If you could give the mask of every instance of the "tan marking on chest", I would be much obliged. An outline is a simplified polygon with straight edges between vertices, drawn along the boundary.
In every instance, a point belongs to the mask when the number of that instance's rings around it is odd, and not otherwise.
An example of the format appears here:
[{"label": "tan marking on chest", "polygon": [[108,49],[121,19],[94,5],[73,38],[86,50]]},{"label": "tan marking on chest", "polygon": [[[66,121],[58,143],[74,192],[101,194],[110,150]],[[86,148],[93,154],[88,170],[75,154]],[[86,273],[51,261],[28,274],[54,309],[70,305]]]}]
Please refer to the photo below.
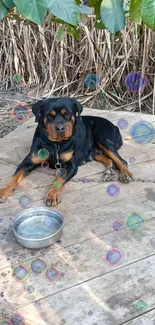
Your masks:
[{"label": "tan marking on chest", "polygon": [[44,161],[48,159],[42,159],[37,156],[36,157],[35,155],[31,157],[31,161],[35,164],[38,165],[42,163]]},{"label": "tan marking on chest", "polygon": [[60,155],[60,159],[64,161],[68,161],[72,159],[74,151],[69,151],[71,152],[65,152],[61,154]]}]

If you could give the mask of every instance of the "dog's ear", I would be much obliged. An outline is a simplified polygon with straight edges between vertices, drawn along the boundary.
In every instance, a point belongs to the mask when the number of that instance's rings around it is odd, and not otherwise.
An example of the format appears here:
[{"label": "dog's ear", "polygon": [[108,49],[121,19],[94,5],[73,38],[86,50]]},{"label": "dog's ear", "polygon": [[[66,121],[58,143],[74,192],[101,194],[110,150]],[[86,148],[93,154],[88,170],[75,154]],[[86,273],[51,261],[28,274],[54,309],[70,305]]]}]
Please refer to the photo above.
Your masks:
[{"label": "dog's ear", "polygon": [[83,111],[83,107],[80,102],[79,103],[76,99],[72,98],[72,100],[74,103],[76,112],[78,113],[78,117],[80,117],[81,112]]},{"label": "dog's ear", "polygon": [[35,116],[35,122],[38,122],[39,120],[40,114],[43,104],[45,101],[46,100],[39,100],[39,101],[32,105],[32,111]]}]

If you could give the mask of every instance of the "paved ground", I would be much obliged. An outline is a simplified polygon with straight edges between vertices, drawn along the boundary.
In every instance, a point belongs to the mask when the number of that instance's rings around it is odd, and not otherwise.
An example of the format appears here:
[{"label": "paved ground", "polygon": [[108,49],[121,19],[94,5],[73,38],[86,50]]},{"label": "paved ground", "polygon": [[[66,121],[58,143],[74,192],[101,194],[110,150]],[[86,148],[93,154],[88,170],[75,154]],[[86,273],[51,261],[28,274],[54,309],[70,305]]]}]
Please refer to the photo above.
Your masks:
[{"label": "paved ground", "polygon": [[[128,184],[121,184],[118,180],[118,174],[113,183],[118,186],[119,194],[113,197],[107,193],[107,188],[111,183],[102,183],[102,174],[104,167],[101,163],[91,162],[79,168],[79,172],[65,187],[63,194],[63,201],[56,209],[65,216],[65,225],[63,235],[60,242],[49,248],[35,251],[22,248],[16,243],[12,230],[12,223],[17,213],[22,210],[19,204],[20,197],[24,194],[28,194],[33,200],[32,206],[44,206],[44,198],[55,174],[53,171],[39,169],[31,173],[21,184],[8,201],[0,205],[0,237],[1,241],[0,260],[0,309],[1,325],[7,325],[12,315],[20,313],[16,319],[12,320],[13,325],[21,325],[20,317],[24,317],[26,325],[64,325],[119,325],[123,324],[132,325],[155,325],[155,161],[155,147],[154,140],[145,145],[137,144],[131,139],[125,141],[120,153],[128,162],[136,180]],[[35,126],[32,118],[0,141],[0,170],[1,186],[11,176],[17,165],[28,152]],[[16,281],[12,275],[12,268],[19,266],[22,271],[19,275],[22,277],[27,267],[30,271],[30,264],[34,258],[45,258],[49,267],[53,266],[60,274],[54,281],[50,281],[43,275],[37,276],[30,272],[24,282]],[[90,110],[85,109],[85,113],[107,117],[116,124],[120,119],[125,118],[128,122],[128,127],[121,131],[124,138],[128,136],[132,125],[141,119],[138,114],[109,112]],[[146,115],[141,118],[155,125],[155,117]],[[121,227],[118,231],[114,231],[113,224],[116,220],[115,227]],[[110,260],[113,266],[108,263],[106,255]]]}]

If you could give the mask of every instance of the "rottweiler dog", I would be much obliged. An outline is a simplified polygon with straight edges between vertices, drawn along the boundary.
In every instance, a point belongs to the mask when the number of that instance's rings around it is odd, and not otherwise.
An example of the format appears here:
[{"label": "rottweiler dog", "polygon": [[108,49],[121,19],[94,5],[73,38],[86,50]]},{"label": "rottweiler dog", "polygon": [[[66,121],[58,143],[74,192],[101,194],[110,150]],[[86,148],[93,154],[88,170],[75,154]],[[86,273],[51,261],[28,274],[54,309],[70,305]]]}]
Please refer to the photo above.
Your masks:
[{"label": "rottweiler dog", "polygon": [[[34,134],[32,143],[29,154],[25,158],[18,167],[12,177],[4,187],[0,189],[0,202],[4,202],[8,198],[21,180],[39,165],[47,160],[51,168],[57,168],[56,176],[49,191],[48,192],[45,199],[47,206],[54,206],[61,202],[61,192],[63,185],[73,177],[77,172],[79,166],[93,159],[102,162],[106,165],[106,170],[104,173],[104,180],[113,179],[115,174],[114,167],[118,168],[120,172],[120,181],[127,183],[133,177],[127,166],[127,162],[121,158],[117,151],[123,144],[121,135],[118,128],[105,118],[90,116],[80,116],[83,109],[81,104],[74,98],[52,98],[39,101],[32,105],[32,110],[35,116],[35,120],[38,124]],[[46,158],[39,154],[42,150],[47,153]]]}]

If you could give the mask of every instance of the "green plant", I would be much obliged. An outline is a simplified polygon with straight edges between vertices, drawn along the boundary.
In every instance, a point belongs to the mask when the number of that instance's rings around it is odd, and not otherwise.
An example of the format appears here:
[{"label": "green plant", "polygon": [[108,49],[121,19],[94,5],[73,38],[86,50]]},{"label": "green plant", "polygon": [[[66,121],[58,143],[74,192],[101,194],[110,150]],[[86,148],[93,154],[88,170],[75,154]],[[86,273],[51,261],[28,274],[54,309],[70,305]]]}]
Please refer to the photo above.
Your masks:
[{"label": "green plant", "polygon": [[6,16],[13,19],[29,21],[42,26],[49,11],[52,15],[51,20],[63,25],[65,27],[60,29],[56,39],[62,40],[63,38],[65,28],[72,31],[72,35],[77,34],[76,30],[83,20],[85,21],[87,17],[92,14],[96,16],[96,28],[102,29],[106,29],[113,33],[117,32],[124,29],[126,19],[130,19],[138,24],[143,24],[155,31],[155,11],[154,0],[90,0],[20,0],[0,0],[0,19],[2,19]]}]

